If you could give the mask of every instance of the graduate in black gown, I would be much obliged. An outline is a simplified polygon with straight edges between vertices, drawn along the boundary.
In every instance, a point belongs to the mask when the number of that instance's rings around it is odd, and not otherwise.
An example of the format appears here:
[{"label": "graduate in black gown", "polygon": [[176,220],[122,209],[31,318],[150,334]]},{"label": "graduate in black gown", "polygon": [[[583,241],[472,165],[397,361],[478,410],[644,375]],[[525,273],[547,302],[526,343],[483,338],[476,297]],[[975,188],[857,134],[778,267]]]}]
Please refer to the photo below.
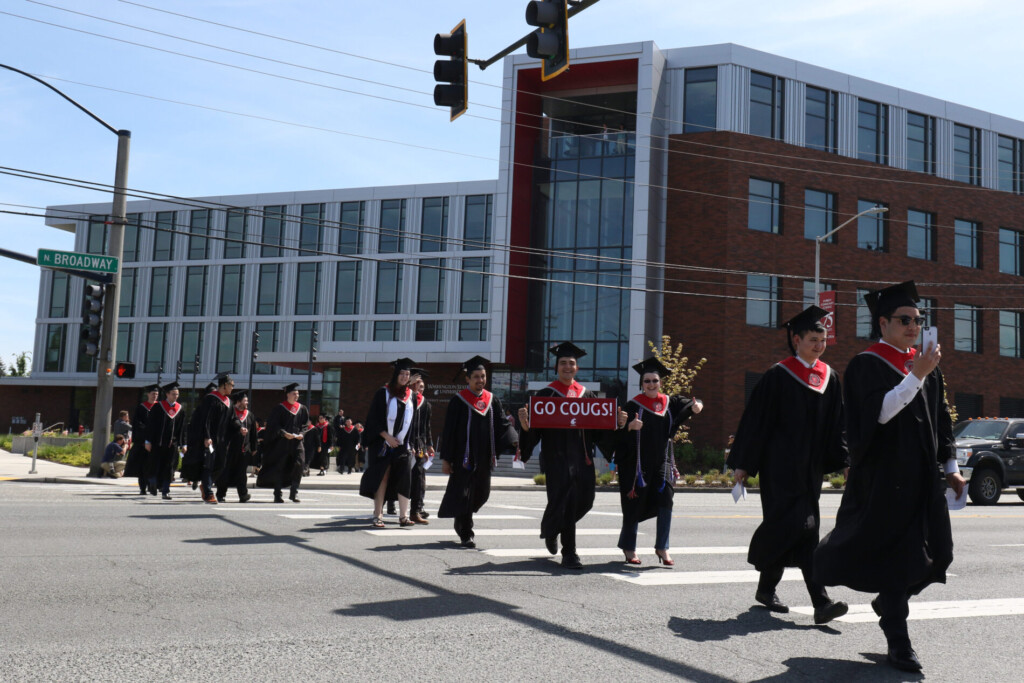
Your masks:
[{"label": "graduate in black gown", "polygon": [[413,376],[410,371],[414,364],[411,359],[402,358],[392,362],[393,370],[391,380],[373,395],[367,418],[365,436],[365,456],[366,465],[360,484],[360,496],[374,499],[373,527],[380,528],[384,526],[382,514],[384,502],[389,486],[393,486],[399,503],[400,526],[414,526],[408,516],[411,481],[411,425],[415,418],[416,406],[413,392],[408,385]]},{"label": "graduate in black gown", "polygon": [[916,304],[918,297],[914,283],[909,281],[867,294],[865,298],[872,316],[872,333],[882,340],[851,359],[844,377],[847,432],[851,463],[850,472],[833,531],[821,541],[814,558],[815,579],[826,585],[843,585],[855,590],[880,594],[871,602],[887,640],[889,664],[902,670],[919,671],[922,665],[911,645],[906,622],[909,598],[935,582],[943,583],[954,552],[947,504],[944,497],[945,484],[961,496],[965,483],[956,464],[951,418],[945,399],[943,378],[938,366],[941,356],[939,345],[931,344],[919,354],[914,347],[924,320]]},{"label": "graduate in black gown", "polygon": [[479,356],[475,356],[463,364],[460,374],[464,374],[468,386],[452,397],[447,410],[440,445],[444,472],[450,475],[438,513],[438,518],[453,518],[455,531],[464,547],[475,548],[472,515],[486,503],[489,497],[492,471],[500,454],[516,446],[518,435],[511,425],[499,399],[486,390],[488,360]]},{"label": "graduate in black gown", "polygon": [[330,452],[334,445],[334,431],[332,426],[325,415],[319,415],[316,424],[311,428],[315,438],[315,446],[317,450],[316,456],[312,461],[309,468],[318,470],[317,476],[325,476],[327,467],[329,466]]},{"label": "graduate in black gown", "polygon": [[251,497],[247,486],[247,470],[252,454],[257,449],[257,431],[255,418],[248,409],[248,397],[246,391],[235,391],[230,396],[233,405],[231,414],[225,426],[226,445],[226,462],[216,481],[216,496],[219,503],[225,502],[227,490],[232,487],[236,489],[241,503],[249,501]]},{"label": "graduate in black gown", "polygon": [[410,495],[411,514],[410,518],[414,523],[428,524],[427,519],[429,515],[424,509],[426,481],[425,466],[426,462],[435,455],[431,425],[431,407],[425,396],[425,379],[429,374],[421,368],[413,368],[410,373],[418,379],[409,383],[415,395],[416,413],[411,429],[411,444],[413,448]]},{"label": "graduate in black gown", "polygon": [[[557,554],[559,535],[562,543],[562,567],[582,569],[583,565],[576,551],[576,524],[593,506],[595,495],[594,449],[597,442],[607,446],[611,436],[610,430],[572,429],[530,429],[528,407],[519,409],[521,456],[524,462],[529,460],[536,445],[540,443],[540,467],[546,478],[547,505],[541,523],[540,535],[551,555]],[[558,378],[547,387],[538,391],[536,396],[577,398],[586,396],[586,388],[574,380],[578,370],[577,360],[587,353],[570,342],[564,342],[548,349],[556,359],[556,370]]]},{"label": "graduate in black gown", "polygon": [[299,394],[298,383],[292,383],[284,387],[285,400],[271,408],[264,434],[264,450],[261,467],[257,480],[257,486],[261,488],[274,488],[274,503],[283,503],[283,488],[290,488],[290,500],[296,503],[300,502],[297,495],[305,464],[303,442],[303,431],[309,421],[307,408],[298,402]]},{"label": "graduate in black gown", "polygon": [[787,566],[800,568],[814,608],[814,623],[824,624],[847,613],[847,604],[830,600],[824,586],[812,578],[812,556],[818,543],[820,524],[819,502],[824,474],[847,468],[842,389],[834,370],[819,359],[826,347],[827,331],[820,321],[828,312],[813,305],[784,324],[793,355],[774,365],[758,380],[744,411],[726,464],[733,468],[736,482],[743,484],[748,476],[758,476],[763,520],[751,539],[747,559],[761,574],[754,598],[774,612],[789,612],[775,591]]},{"label": "graduate in black gown", "polygon": [[234,379],[227,373],[220,373],[214,381],[217,387],[204,396],[190,418],[188,428],[188,449],[182,460],[181,475],[183,479],[194,482],[199,481],[203,502],[217,504],[214,488],[214,481],[219,475],[226,461],[227,441],[226,428],[232,412],[231,402],[229,396],[234,386]]},{"label": "graduate in black gown", "polygon": [[148,492],[154,496],[158,493],[155,486],[149,487],[147,473],[148,452],[145,447],[146,424],[149,414],[159,399],[159,387],[155,384],[143,387],[142,391],[147,397],[136,407],[132,422],[135,435],[128,457],[124,473],[125,477],[136,476],[141,496]]},{"label": "graduate in black gown", "polygon": [[179,449],[185,442],[185,420],[181,405],[177,401],[180,387],[176,381],[161,387],[161,391],[165,396],[164,400],[159,401],[149,413],[146,425],[145,447],[149,454],[148,462],[149,466],[148,479],[149,485],[159,490],[164,500],[170,500],[169,489],[179,459]]},{"label": "graduate in black gown", "polygon": [[359,434],[356,430],[351,418],[345,418],[342,426],[336,433],[337,456],[336,457],[337,469],[339,473],[350,473],[354,471],[356,458],[356,449],[359,439]]},{"label": "graduate in black gown", "polygon": [[701,411],[704,405],[698,400],[678,395],[670,397],[661,393],[661,379],[670,375],[670,371],[656,358],[651,357],[632,367],[640,374],[642,392],[631,399],[619,416],[620,429],[616,432],[614,460],[619,474],[620,501],[624,520],[618,543],[628,564],[642,564],[635,551],[639,523],[652,518],[657,518],[655,549],[659,562],[671,567],[675,564],[668,554],[674,490],[673,486],[678,474],[675,465],[673,438],[687,419]]}]

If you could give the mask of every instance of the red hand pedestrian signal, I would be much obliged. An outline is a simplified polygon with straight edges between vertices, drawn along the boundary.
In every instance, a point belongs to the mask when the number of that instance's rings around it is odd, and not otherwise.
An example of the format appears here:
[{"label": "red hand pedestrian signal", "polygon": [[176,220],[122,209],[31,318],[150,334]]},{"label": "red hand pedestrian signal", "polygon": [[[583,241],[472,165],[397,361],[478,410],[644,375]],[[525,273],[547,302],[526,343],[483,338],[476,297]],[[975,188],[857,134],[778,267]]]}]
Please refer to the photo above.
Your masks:
[{"label": "red hand pedestrian signal", "polygon": [[115,373],[118,378],[130,379],[135,377],[135,364],[131,362],[117,362],[115,368]]}]

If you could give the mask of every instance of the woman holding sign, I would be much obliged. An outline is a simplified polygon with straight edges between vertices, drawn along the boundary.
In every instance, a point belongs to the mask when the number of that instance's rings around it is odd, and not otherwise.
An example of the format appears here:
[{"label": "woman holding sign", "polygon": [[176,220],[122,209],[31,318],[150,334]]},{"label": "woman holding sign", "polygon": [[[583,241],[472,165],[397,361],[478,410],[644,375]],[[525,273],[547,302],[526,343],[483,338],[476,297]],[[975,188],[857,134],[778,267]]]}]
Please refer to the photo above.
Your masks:
[{"label": "woman holding sign", "polygon": [[635,565],[642,564],[635,551],[639,522],[657,517],[655,549],[659,562],[671,567],[675,564],[668,554],[674,484],[676,473],[672,443],[674,436],[688,418],[702,410],[703,402],[679,395],[670,397],[661,393],[661,379],[672,374],[658,359],[651,357],[632,367],[640,374],[642,392],[629,401],[619,421],[623,425],[616,434],[615,462],[619,473],[620,498],[623,515],[623,524],[617,547],[623,550],[626,562]]}]

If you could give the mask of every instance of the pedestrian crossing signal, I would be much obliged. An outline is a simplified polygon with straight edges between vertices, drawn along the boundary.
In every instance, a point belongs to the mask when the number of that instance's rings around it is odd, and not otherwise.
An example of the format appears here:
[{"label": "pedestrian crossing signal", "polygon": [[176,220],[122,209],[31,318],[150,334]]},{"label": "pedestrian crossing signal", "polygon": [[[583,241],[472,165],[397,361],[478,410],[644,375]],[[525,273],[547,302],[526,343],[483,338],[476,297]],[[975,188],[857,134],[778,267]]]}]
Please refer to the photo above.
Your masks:
[{"label": "pedestrian crossing signal", "polygon": [[132,362],[117,362],[115,366],[115,374],[117,378],[126,379],[131,379],[135,377],[135,364]]}]

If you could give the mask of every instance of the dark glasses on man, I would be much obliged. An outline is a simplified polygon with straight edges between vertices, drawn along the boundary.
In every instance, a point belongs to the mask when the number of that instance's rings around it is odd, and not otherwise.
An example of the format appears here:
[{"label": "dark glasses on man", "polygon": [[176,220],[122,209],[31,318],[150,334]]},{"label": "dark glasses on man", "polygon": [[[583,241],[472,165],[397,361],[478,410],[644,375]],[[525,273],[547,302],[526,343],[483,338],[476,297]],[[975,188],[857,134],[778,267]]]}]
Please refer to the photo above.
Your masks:
[{"label": "dark glasses on man", "polygon": [[660,380],[657,378],[645,378],[641,381],[644,383],[658,383]]},{"label": "dark glasses on man", "polygon": [[918,326],[922,326],[927,320],[923,317],[914,317],[906,315],[901,316],[891,316],[889,319],[899,321],[904,326],[908,326],[912,323]]}]

